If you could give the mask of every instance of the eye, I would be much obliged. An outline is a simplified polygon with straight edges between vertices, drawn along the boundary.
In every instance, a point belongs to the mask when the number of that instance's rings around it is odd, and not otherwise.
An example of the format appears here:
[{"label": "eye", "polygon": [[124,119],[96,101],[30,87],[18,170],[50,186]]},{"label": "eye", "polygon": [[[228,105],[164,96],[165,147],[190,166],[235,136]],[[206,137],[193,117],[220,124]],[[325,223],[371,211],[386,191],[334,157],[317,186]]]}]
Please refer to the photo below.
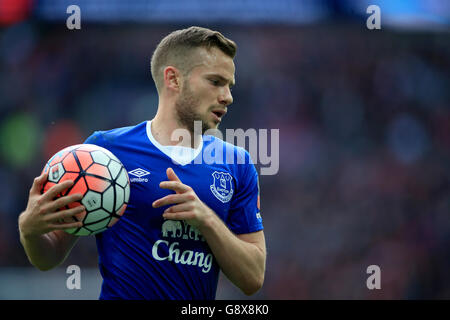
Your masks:
[{"label": "eye", "polygon": [[211,79],[210,78],[210,82],[215,86],[218,86],[219,84],[219,80]]}]

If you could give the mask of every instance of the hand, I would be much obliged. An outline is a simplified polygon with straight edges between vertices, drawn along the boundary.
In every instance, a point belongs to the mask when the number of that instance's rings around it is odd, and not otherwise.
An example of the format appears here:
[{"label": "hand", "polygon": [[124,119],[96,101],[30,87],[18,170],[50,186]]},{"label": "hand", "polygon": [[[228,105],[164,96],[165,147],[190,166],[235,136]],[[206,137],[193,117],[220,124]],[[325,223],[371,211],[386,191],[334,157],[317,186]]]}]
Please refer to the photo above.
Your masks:
[{"label": "hand", "polygon": [[25,211],[19,216],[19,229],[24,237],[37,236],[56,230],[61,230],[78,227],[82,227],[82,222],[70,222],[68,223],[60,221],[69,221],[65,218],[70,218],[77,214],[82,213],[85,209],[82,205],[74,208],[59,211],[57,210],[82,199],[82,194],[67,195],[54,200],[56,196],[68,188],[73,185],[73,181],[68,180],[54,186],[42,195],[40,192],[47,178],[47,173],[42,173],[39,177],[35,178],[29,193],[29,197],[27,207]]},{"label": "hand", "polygon": [[169,181],[162,181],[159,186],[163,189],[169,189],[174,191],[177,193],[175,194],[168,195],[153,202],[153,207],[158,208],[164,206],[174,204],[165,210],[163,216],[164,218],[174,220],[184,220],[192,226],[201,229],[206,223],[209,218],[216,214],[205,204],[201,201],[191,187],[182,183],[175,173],[172,168],[168,168],[166,172]]}]

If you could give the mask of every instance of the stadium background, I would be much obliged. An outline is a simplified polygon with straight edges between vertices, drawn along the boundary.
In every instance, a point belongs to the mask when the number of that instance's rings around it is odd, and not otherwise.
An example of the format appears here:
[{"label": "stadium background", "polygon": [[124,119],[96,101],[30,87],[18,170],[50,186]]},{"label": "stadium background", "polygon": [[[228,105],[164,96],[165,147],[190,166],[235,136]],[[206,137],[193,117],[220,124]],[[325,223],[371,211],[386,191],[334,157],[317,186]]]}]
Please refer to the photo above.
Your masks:
[{"label": "stadium background", "polygon": [[[215,28],[237,42],[236,85],[233,91],[234,103],[220,128],[249,128],[280,129],[280,167],[277,176],[261,176],[261,207],[268,249],[266,281],[261,290],[252,299],[450,299],[450,122],[449,85],[450,52],[449,21],[450,6],[448,1],[288,1],[118,1],[65,1],[0,0],[0,241],[0,299],[97,299],[100,285],[94,237],[81,239],[63,266],[44,273],[30,267],[18,238],[17,217],[25,207],[29,188],[48,158],[62,147],[81,142],[94,131],[130,125],[152,118],[156,111],[157,97],[149,69],[150,55],[160,39],[172,30],[193,25]],[[81,290],[67,290],[65,269],[73,263],[81,267]],[[66,7],[75,3],[81,7],[81,30],[68,31]],[[381,290],[368,291],[366,267],[373,264],[381,267]],[[381,30],[368,30],[366,7],[376,3],[381,9]],[[221,277],[217,299],[247,299],[235,288]]]}]

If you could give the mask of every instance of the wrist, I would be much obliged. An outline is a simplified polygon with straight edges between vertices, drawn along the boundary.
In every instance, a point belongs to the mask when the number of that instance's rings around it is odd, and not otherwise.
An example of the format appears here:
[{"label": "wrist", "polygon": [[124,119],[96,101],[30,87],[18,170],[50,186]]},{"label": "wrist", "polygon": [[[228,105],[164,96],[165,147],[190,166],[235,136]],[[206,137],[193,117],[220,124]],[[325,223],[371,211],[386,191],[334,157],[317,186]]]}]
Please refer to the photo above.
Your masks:
[{"label": "wrist", "polygon": [[213,229],[216,222],[217,216],[212,210],[210,210],[210,214],[206,215],[202,220],[202,222],[198,227],[200,233],[204,234]]},{"label": "wrist", "polygon": [[26,222],[25,220],[24,211],[19,217],[18,222],[18,226],[20,237],[27,240],[30,239],[34,238],[38,235],[34,235],[26,226]]},{"label": "wrist", "polygon": [[26,241],[32,240],[32,239],[37,237],[37,235],[35,235],[32,233],[28,232],[28,230],[19,227],[20,238],[23,240],[28,240]]}]

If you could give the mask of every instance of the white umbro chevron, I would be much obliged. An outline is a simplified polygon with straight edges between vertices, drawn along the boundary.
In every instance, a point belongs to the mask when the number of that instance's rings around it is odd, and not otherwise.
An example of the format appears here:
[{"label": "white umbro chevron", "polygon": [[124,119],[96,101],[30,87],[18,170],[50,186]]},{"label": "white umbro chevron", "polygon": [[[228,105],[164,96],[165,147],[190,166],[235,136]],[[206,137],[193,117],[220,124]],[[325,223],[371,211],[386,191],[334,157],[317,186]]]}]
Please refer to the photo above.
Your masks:
[{"label": "white umbro chevron", "polygon": [[138,168],[133,170],[128,172],[128,173],[132,175],[140,178],[149,174],[151,173],[141,168]]},{"label": "white umbro chevron", "polygon": [[[133,170],[128,172],[129,176],[130,175],[130,182],[135,182],[133,183],[140,182],[148,182],[148,178],[145,177],[146,176],[150,174],[151,173],[141,168],[137,168]],[[135,176],[133,177],[131,177],[131,176]],[[145,178],[143,178],[144,176]]]}]

